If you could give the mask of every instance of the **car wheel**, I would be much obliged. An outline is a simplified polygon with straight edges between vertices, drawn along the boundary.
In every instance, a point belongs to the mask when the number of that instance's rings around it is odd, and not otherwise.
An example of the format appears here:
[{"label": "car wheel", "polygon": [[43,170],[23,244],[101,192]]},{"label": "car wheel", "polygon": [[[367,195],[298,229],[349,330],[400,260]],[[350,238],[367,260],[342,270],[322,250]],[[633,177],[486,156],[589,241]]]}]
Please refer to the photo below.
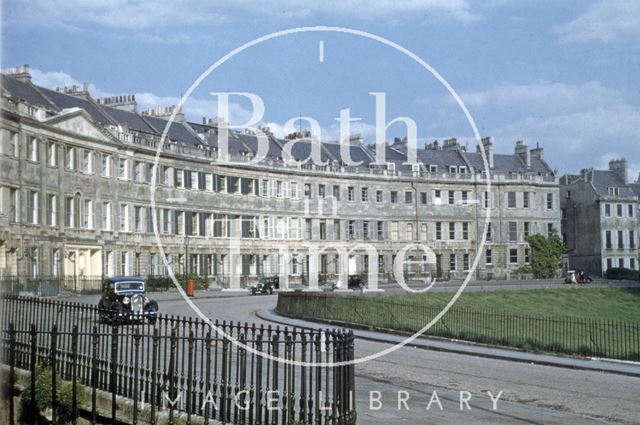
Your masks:
[{"label": "car wheel", "polygon": [[127,319],[126,310],[124,306],[119,302],[113,302],[110,315],[110,319],[109,321],[111,325],[117,325],[126,321]]},{"label": "car wheel", "polygon": [[145,311],[148,315],[147,317],[148,321],[148,323],[153,324],[156,322],[159,309],[157,302],[154,300],[150,300],[150,301]]}]

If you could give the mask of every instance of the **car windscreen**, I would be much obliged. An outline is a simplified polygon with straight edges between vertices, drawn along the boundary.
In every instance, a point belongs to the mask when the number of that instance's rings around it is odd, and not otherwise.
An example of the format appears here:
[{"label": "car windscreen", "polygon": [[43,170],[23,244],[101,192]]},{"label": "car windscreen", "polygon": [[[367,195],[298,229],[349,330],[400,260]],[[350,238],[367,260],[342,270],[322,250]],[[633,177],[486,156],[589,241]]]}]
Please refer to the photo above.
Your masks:
[{"label": "car windscreen", "polygon": [[116,285],[116,291],[120,292],[121,291],[143,291],[144,289],[144,282],[136,281],[133,281],[129,282],[117,282]]}]

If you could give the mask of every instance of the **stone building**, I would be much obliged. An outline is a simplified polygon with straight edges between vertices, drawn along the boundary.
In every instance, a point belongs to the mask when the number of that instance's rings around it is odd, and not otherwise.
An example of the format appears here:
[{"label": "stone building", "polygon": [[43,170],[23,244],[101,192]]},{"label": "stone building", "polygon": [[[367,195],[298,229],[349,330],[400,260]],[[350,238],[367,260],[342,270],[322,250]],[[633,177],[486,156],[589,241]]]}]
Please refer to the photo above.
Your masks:
[{"label": "stone building", "polygon": [[621,267],[638,270],[638,222],[640,184],[629,183],[627,159],[615,159],[610,161],[608,170],[583,169],[579,175],[565,175],[560,180],[560,188],[562,215],[562,230],[569,260],[569,267],[576,270],[582,270],[594,275],[604,275],[607,269],[614,267]]},{"label": "stone building", "polygon": [[[487,193],[483,156],[478,152],[469,152],[455,139],[428,144],[417,150],[419,164],[407,164],[407,140],[397,139],[385,149],[386,163],[376,165],[374,148],[355,135],[348,142],[348,153],[359,166],[347,166],[341,159],[341,143],[322,142],[321,156],[326,165],[292,163],[285,154],[287,143],[293,142],[291,153],[295,160],[305,160],[312,148],[307,133],[281,140],[269,134],[266,159],[253,164],[258,139],[248,131],[230,133],[228,158],[221,158],[219,142],[221,123],[208,119],[192,124],[180,112],[161,143],[171,107],[138,113],[134,95],[93,99],[85,86],[49,89],[32,85],[27,66],[3,71],[2,80],[0,158],[0,275],[33,278],[43,276],[87,277],[109,275],[165,275],[165,260],[179,274],[189,270],[226,286],[235,275],[245,281],[276,272],[294,283],[305,282],[318,271],[321,280],[331,280],[347,273],[377,273],[381,280],[389,279],[396,254],[409,243],[425,243],[435,254],[432,259],[416,248],[407,254],[406,275],[462,279],[471,267],[483,232],[487,208],[491,214],[486,247],[480,254],[477,278],[508,278],[530,259],[526,236],[530,234],[560,232],[559,181],[544,160],[542,147],[530,149],[519,140],[512,155],[495,153],[490,138],[483,139],[490,170],[491,191]],[[153,230],[159,233],[160,248]]]}]

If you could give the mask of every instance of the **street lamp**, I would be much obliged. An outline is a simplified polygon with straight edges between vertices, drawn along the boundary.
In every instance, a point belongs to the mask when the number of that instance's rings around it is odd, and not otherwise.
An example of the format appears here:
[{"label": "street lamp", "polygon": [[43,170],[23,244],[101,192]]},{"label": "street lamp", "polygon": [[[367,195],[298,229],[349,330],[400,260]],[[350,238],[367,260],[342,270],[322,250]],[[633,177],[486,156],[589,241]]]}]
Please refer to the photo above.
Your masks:
[{"label": "street lamp", "polygon": [[186,278],[185,282],[188,282],[189,277],[190,273],[190,264],[188,255],[189,237],[190,236],[186,235],[183,242],[185,246],[185,270]]}]

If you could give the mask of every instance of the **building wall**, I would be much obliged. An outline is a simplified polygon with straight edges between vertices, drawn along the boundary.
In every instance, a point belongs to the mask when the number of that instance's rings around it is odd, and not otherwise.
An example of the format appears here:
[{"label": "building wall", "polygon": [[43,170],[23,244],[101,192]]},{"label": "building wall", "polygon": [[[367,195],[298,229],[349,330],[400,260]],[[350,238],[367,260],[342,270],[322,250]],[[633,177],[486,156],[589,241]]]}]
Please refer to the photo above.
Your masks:
[{"label": "building wall", "polygon": [[[571,184],[561,184],[560,191],[562,214],[563,235],[565,239],[570,268],[577,270],[582,270],[595,275],[605,275],[608,268],[621,266],[638,270],[638,220],[639,204],[636,196],[599,196],[587,177]],[[619,232],[622,232],[621,244],[618,243]],[[610,244],[607,243],[607,232],[610,232]],[[621,209],[621,216],[618,215],[618,204]]]},{"label": "building wall", "polygon": [[[176,273],[184,273],[187,249],[192,272],[212,276],[225,283],[234,274],[251,277],[286,270],[293,283],[302,281],[310,266],[308,255],[337,241],[355,256],[350,273],[376,267],[383,279],[389,278],[395,254],[409,242],[422,242],[432,248],[439,260],[425,267],[413,266],[408,272],[426,271],[441,278],[463,278],[473,261],[485,226],[485,186],[481,174],[423,173],[417,176],[337,168],[323,170],[269,165],[229,164],[193,150],[177,152],[175,148],[161,153],[156,173],[155,203],[156,222],[162,247]],[[166,274],[156,235],[147,224],[151,203],[152,186],[148,177],[136,182],[136,163],[153,164],[156,149],[130,137],[121,137],[123,130],[101,133],[84,125],[53,126],[4,102],[0,156],[0,274],[25,276],[138,274]],[[532,176],[494,174],[488,202],[492,231],[476,273],[478,278],[508,278],[526,262],[525,222],[531,233],[560,232],[559,188],[557,179]],[[203,188],[176,188],[172,170],[201,173]],[[330,279],[345,268],[329,249],[318,265]],[[366,261],[362,243],[375,247],[380,257]],[[103,176],[102,155],[112,157],[112,175]],[[92,170],[82,170],[84,150],[94,157]],[[204,231],[184,217],[190,213],[204,224]],[[49,164],[50,146],[56,146],[56,165]],[[32,161],[32,138],[37,141],[38,160]],[[127,178],[119,177],[120,161],[125,160]],[[511,241],[510,223],[516,223],[517,237]],[[516,193],[516,205],[509,205],[509,191]],[[167,215],[182,224],[167,227]],[[74,167],[70,167],[68,151],[74,148]],[[223,227],[213,223],[229,221],[227,232],[219,232]],[[120,211],[123,204],[128,212],[128,226]],[[15,140],[19,148],[17,158],[11,149]],[[52,218],[51,198],[55,200],[56,216]],[[230,248],[231,235],[238,236],[234,248]],[[529,206],[525,209],[524,192],[529,193]],[[491,264],[487,264],[487,249],[491,250]],[[237,191],[229,189],[237,178]],[[382,223],[381,239],[378,235],[378,222]],[[284,245],[289,249],[289,257],[282,252]],[[291,193],[291,185],[297,185],[296,194]],[[339,199],[332,198],[335,185]],[[547,204],[548,193],[552,197],[550,209]],[[453,191],[453,203],[449,204],[449,193]],[[103,223],[108,214],[112,225]],[[455,226],[450,238],[449,223]],[[170,176],[165,186],[163,174]],[[105,203],[112,204],[109,215]],[[136,217],[140,217],[140,229],[136,225]],[[377,190],[383,194],[378,203]],[[225,189],[217,181],[225,180]]]}]

